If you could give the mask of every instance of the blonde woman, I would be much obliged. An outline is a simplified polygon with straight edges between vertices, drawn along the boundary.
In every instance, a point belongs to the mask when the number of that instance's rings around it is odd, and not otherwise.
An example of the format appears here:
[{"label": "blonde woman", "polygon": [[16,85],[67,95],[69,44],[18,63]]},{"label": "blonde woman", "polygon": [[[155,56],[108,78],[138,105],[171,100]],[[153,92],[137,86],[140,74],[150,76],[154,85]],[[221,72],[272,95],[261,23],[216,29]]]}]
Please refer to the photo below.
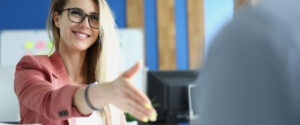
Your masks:
[{"label": "blonde woman", "polygon": [[76,125],[76,120],[80,117],[86,117],[92,119],[97,119],[97,124],[110,125],[126,124],[126,122],[123,111],[126,111],[142,121],[147,122],[148,120],[155,121],[157,116],[156,112],[152,106],[150,100],[146,95],[135,88],[130,82],[130,78],[138,71],[141,64],[138,63],[124,73],[120,73],[119,68],[119,45],[117,39],[114,19],[108,6],[105,0],[52,0],[48,21],[48,30],[52,37],[56,50],[50,57],[46,56],[24,56],[19,62],[16,67],[15,80],[14,84],[15,92],[19,100],[20,108],[21,124],[36,123],[40,123],[44,125]]}]

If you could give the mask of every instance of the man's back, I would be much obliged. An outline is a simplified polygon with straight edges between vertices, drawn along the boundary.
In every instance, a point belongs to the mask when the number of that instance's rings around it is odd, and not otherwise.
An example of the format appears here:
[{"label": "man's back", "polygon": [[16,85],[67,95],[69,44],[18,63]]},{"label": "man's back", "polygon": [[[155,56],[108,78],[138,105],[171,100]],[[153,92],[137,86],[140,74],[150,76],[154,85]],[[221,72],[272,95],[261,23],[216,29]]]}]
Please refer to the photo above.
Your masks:
[{"label": "man's back", "polygon": [[193,122],[194,124],[205,125],[287,125],[300,124],[300,92],[300,55],[300,15],[299,0],[270,0],[243,12],[239,15],[227,26],[221,31],[212,44],[208,54],[206,63],[197,82],[198,89],[196,98],[198,107],[199,119]]}]

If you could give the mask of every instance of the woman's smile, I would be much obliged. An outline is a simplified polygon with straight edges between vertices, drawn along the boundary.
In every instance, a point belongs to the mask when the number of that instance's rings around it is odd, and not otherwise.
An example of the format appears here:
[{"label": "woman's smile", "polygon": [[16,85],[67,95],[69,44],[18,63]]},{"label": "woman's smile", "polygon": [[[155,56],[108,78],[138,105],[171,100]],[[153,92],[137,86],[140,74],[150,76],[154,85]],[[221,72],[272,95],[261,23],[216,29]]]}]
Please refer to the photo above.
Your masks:
[{"label": "woman's smile", "polygon": [[75,36],[77,39],[84,40],[88,39],[91,35],[90,35],[87,33],[80,31],[72,31],[72,32]]}]

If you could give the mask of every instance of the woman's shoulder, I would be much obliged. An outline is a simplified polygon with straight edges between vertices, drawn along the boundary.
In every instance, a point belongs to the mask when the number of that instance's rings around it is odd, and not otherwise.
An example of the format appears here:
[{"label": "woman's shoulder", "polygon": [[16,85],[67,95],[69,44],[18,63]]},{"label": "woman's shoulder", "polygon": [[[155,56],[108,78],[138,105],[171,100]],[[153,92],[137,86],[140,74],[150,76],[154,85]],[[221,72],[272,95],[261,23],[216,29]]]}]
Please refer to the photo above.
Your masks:
[{"label": "woman's shoulder", "polygon": [[16,67],[16,71],[26,69],[41,69],[39,70],[43,69],[48,66],[48,67],[51,66],[50,59],[47,55],[27,55],[23,56],[17,64]]}]

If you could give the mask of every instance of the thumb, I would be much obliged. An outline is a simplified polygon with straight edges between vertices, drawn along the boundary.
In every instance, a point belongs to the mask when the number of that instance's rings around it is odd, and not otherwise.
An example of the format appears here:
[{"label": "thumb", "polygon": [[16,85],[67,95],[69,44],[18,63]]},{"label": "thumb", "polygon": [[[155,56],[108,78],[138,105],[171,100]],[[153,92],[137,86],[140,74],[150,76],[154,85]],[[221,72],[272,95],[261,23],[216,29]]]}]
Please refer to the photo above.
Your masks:
[{"label": "thumb", "polygon": [[141,61],[138,61],[136,64],[126,71],[124,72],[122,76],[127,78],[131,78],[135,73],[136,75],[136,71],[137,73],[141,67]]}]

